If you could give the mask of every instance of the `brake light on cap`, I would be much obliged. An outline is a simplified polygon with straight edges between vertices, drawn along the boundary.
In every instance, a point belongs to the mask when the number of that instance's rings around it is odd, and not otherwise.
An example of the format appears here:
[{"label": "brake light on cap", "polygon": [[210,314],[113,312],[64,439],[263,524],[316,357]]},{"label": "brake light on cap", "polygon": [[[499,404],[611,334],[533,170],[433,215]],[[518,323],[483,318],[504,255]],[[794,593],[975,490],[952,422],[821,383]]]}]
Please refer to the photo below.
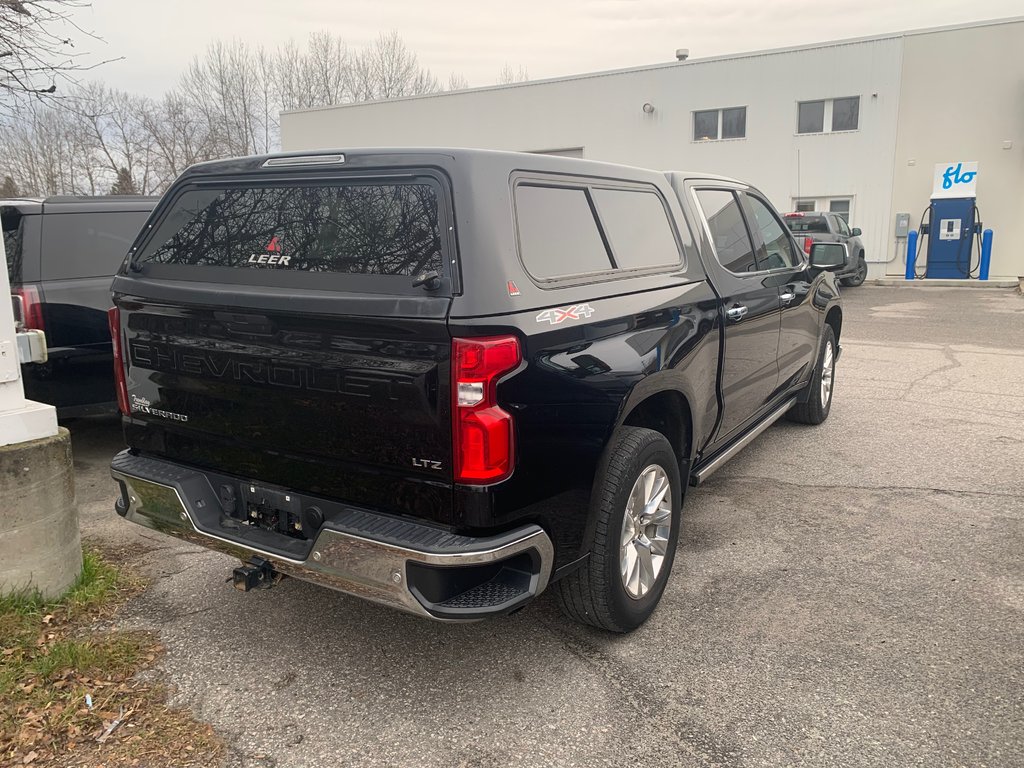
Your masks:
[{"label": "brake light on cap", "polygon": [[108,320],[111,336],[113,352],[114,377],[119,409],[123,415],[129,415],[128,395],[122,346],[120,312],[118,307],[113,307],[108,310]]},{"label": "brake light on cap", "polygon": [[514,424],[510,414],[498,406],[496,395],[498,379],[518,366],[522,359],[519,341],[514,335],[478,338],[454,338],[452,344],[452,373],[453,407],[452,423],[454,476],[456,482],[468,484],[490,484],[506,479],[514,468]]},{"label": "brake light on cap", "polygon": [[36,286],[26,285],[14,289],[13,293],[21,297],[23,308],[23,321],[26,329],[30,329],[45,331],[45,323],[43,313],[43,306],[38,288]]},{"label": "brake light on cap", "polygon": [[801,212],[793,212],[784,214],[784,218],[801,218],[805,215]]}]

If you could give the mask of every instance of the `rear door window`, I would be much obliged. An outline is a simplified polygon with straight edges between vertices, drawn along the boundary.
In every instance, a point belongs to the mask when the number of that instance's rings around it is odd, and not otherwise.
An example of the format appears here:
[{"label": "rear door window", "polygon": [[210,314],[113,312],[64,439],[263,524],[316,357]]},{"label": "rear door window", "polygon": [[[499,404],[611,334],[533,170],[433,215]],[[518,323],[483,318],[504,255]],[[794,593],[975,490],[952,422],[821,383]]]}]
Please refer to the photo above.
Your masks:
[{"label": "rear door window", "polygon": [[99,277],[112,277],[117,271],[148,216],[148,210],[99,213],[43,213],[42,280]]},{"label": "rear door window", "polygon": [[592,193],[601,221],[605,229],[616,265],[619,269],[634,269],[673,265],[680,263],[680,254],[674,231],[663,202],[657,194],[640,190],[594,188]]},{"label": "rear door window", "polygon": [[700,189],[696,193],[705,218],[716,256],[720,264],[728,271],[739,274],[758,271],[758,266],[754,253],[754,249],[741,210],[734,193],[730,190]]},{"label": "rear door window", "polygon": [[408,277],[432,270],[444,270],[438,184],[432,178],[414,181],[357,181],[342,183],[207,187],[187,189],[176,198],[135,260],[140,263],[249,270],[276,270],[294,273],[309,273]]},{"label": "rear door window", "polygon": [[613,267],[591,205],[588,191],[584,188],[576,188],[518,184],[515,193],[516,214],[522,259],[528,272],[536,278],[548,279],[606,271]]}]

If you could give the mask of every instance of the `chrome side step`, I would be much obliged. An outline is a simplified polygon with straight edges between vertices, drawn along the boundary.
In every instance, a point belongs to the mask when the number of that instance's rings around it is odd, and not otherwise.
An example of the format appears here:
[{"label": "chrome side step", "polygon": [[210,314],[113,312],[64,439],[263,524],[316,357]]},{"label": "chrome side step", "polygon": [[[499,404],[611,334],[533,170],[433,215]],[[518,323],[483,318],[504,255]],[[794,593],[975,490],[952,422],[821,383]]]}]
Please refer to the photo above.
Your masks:
[{"label": "chrome side step", "polygon": [[690,480],[690,485],[696,486],[702,483],[729,460],[760,435],[764,431],[778,420],[798,401],[795,397],[785,402],[773,411],[750,431],[713,458],[706,464],[701,466],[691,473]]}]

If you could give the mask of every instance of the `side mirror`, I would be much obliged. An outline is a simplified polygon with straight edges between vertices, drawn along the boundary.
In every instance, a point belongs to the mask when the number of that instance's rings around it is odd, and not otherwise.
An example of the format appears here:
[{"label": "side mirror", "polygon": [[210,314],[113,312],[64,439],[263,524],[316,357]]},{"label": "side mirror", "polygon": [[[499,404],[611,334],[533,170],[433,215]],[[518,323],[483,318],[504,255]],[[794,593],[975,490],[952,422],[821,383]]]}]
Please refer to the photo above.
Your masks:
[{"label": "side mirror", "polygon": [[860,228],[854,227],[851,231],[851,236],[855,236],[853,237],[859,236],[862,234],[862,230]]},{"label": "side mirror", "polygon": [[848,247],[844,243],[824,242],[811,244],[809,262],[811,267],[829,271],[842,271],[849,263]]}]

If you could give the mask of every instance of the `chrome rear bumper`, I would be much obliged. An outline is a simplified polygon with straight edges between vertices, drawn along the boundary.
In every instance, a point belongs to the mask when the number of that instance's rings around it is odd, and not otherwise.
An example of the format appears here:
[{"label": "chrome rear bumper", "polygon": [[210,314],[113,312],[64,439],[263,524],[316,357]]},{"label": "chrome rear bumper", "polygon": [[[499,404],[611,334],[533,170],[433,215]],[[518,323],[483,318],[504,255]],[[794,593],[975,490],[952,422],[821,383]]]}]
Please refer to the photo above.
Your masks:
[{"label": "chrome rear bumper", "polygon": [[[112,462],[111,473],[122,489],[116,512],[135,523],[246,560],[257,557],[268,562],[275,571],[421,616],[442,621],[468,621],[506,613],[528,602],[547,586],[553,560],[553,545],[541,527],[531,524],[505,534],[480,538],[458,536],[437,528],[362,510],[352,512],[358,525],[346,527],[345,522],[329,521],[323,525],[305,556],[290,556],[252,542],[253,535],[269,536],[221,513],[212,485],[204,473],[174,464],[121,452]],[[446,579],[470,588],[439,600],[436,584]]]}]

